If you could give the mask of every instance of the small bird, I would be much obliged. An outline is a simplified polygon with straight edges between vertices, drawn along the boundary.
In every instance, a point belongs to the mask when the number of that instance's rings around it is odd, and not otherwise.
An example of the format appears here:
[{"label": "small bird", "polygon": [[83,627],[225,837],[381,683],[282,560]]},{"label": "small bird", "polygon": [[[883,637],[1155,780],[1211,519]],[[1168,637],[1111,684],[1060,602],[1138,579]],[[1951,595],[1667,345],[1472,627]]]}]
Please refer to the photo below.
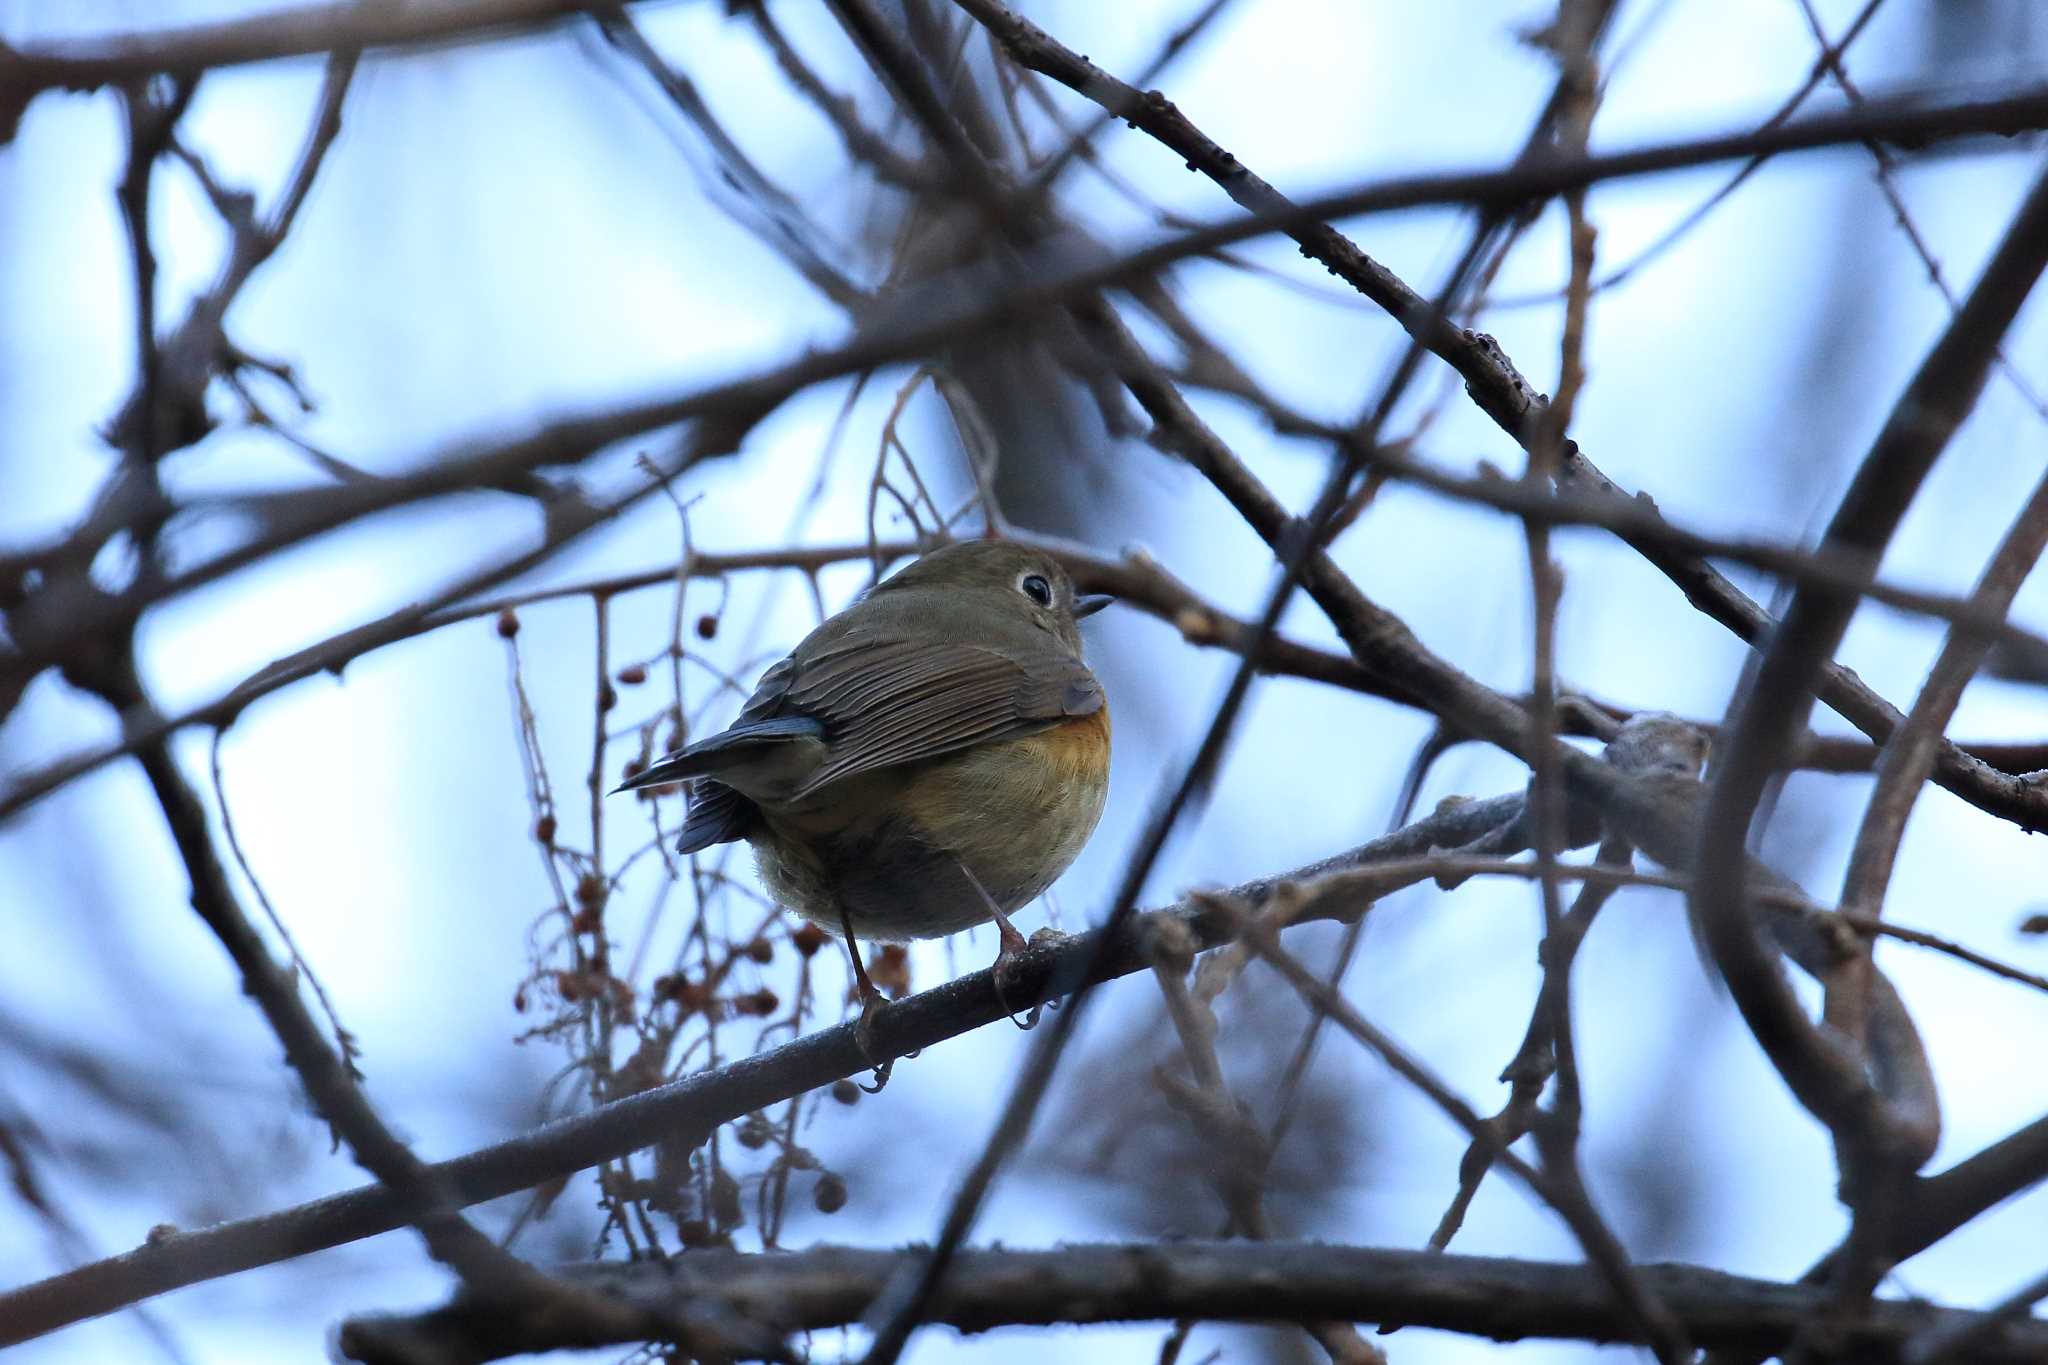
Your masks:
[{"label": "small bird", "polygon": [[730,728],[665,755],[616,790],[689,782],[689,813],[676,849],[685,855],[742,838],[753,844],[763,885],[777,901],[804,919],[844,932],[866,1019],[881,1000],[862,963],[856,938],[891,940],[942,936],[994,919],[999,927],[998,973],[1025,942],[1007,916],[1040,895],[1072,862],[1095,828],[1105,802],[1111,730],[1104,690],[1084,662],[1078,622],[1110,603],[1108,596],[1079,596],[1060,562],[1041,550],[1009,542],[979,539],[934,550],[869,589],[768,669]]}]

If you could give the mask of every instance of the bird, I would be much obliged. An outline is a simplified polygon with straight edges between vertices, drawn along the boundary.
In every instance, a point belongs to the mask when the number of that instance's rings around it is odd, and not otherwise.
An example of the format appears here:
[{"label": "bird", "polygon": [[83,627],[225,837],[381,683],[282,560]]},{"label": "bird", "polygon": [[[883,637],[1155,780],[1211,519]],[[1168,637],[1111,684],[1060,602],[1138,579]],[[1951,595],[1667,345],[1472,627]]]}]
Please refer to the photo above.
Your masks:
[{"label": "bird", "polygon": [[1025,941],[1008,916],[1043,893],[1071,865],[1099,822],[1109,785],[1110,721],[1105,691],[1084,660],[1079,623],[1115,599],[1079,593],[1061,562],[1042,548],[1007,540],[977,539],[933,549],[869,588],[767,670],[730,727],[666,754],[627,778],[615,792],[686,782],[690,807],[676,847],[685,856],[736,839],[752,844],[764,889],[795,915],[845,936],[866,1026],[882,1000],[863,964],[857,939],[891,941],[944,936],[994,919],[998,927],[997,983]]}]

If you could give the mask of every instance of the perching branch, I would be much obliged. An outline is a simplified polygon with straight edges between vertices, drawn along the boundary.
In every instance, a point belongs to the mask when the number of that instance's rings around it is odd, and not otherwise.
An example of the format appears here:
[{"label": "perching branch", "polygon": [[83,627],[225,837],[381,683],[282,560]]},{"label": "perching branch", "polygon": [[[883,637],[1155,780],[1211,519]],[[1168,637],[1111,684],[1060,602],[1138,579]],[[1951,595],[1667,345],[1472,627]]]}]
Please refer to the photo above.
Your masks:
[{"label": "perching branch", "polygon": [[[587,1114],[556,1120],[523,1136],[426,1168],[455,1204],[466,1206],[544,1183],[665,1140],[695,1146],[719,1124],[866,1071],[873,1065],[850,1022],[813,1032],[783,1046],[622,1099]],[[404,1224],[408,1207],[384,1188],[371,1186],[267,1215],[156,1239],[134,1250],[0,1295],[0,1346],[10,1345],[171,1289],[392,1230]],[[880,1009],[875,1017],[871,1046],[880,1057],[902,1057],[1007,1017],[1007,1011],[1076,988],[1092,963],[1095,979],[1119,978],[1150,966],[1143,915],[1105,946],[1099,931],[1023,953],[999,994],[988,968]],[[1401,830],[1324,861],[1237,887],[1231,895],[1260,905],[1278,886],[1368,864],[1418,858],[1436,848],[1464,845],[1516,821],[1524,802],[1519,794],[1450,805]],[[1149,914],[1183,917],[1203,945],[1219,942],[1224,928],[1189,901]],[[1407,873],[1402,886],[1429,876],[1426,864]]]}]

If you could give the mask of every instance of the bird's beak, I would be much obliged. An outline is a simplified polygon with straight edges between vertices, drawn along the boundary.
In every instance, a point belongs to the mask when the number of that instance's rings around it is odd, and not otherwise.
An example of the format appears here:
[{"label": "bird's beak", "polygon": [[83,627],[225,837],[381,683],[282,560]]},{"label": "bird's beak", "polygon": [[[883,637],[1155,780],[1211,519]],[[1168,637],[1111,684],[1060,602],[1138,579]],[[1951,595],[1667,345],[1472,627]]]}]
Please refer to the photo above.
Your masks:
[{"label": "bird's beak", "polygon": [[1075,601],[1074,614],[1076,619],[1083,619],[1100,611],[1117,600],[1112,594],[1088,594],[1077,597]]}]

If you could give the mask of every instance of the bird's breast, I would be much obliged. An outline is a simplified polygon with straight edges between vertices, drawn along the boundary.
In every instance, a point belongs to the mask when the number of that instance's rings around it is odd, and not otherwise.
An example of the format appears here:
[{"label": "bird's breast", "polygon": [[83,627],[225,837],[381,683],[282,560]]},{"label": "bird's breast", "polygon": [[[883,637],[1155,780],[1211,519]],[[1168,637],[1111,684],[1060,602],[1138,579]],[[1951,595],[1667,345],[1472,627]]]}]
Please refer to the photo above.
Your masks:
[{"label": "bird's breast", "polygon": [[958,857],[1006,912],[1036,897],[1069,866],[1095,828],[1103,808],[1108,780],[1109,724],[1105,709],[1028,736],[976,747],[930,764],[904,787],[903,808],[924,839]]}]

